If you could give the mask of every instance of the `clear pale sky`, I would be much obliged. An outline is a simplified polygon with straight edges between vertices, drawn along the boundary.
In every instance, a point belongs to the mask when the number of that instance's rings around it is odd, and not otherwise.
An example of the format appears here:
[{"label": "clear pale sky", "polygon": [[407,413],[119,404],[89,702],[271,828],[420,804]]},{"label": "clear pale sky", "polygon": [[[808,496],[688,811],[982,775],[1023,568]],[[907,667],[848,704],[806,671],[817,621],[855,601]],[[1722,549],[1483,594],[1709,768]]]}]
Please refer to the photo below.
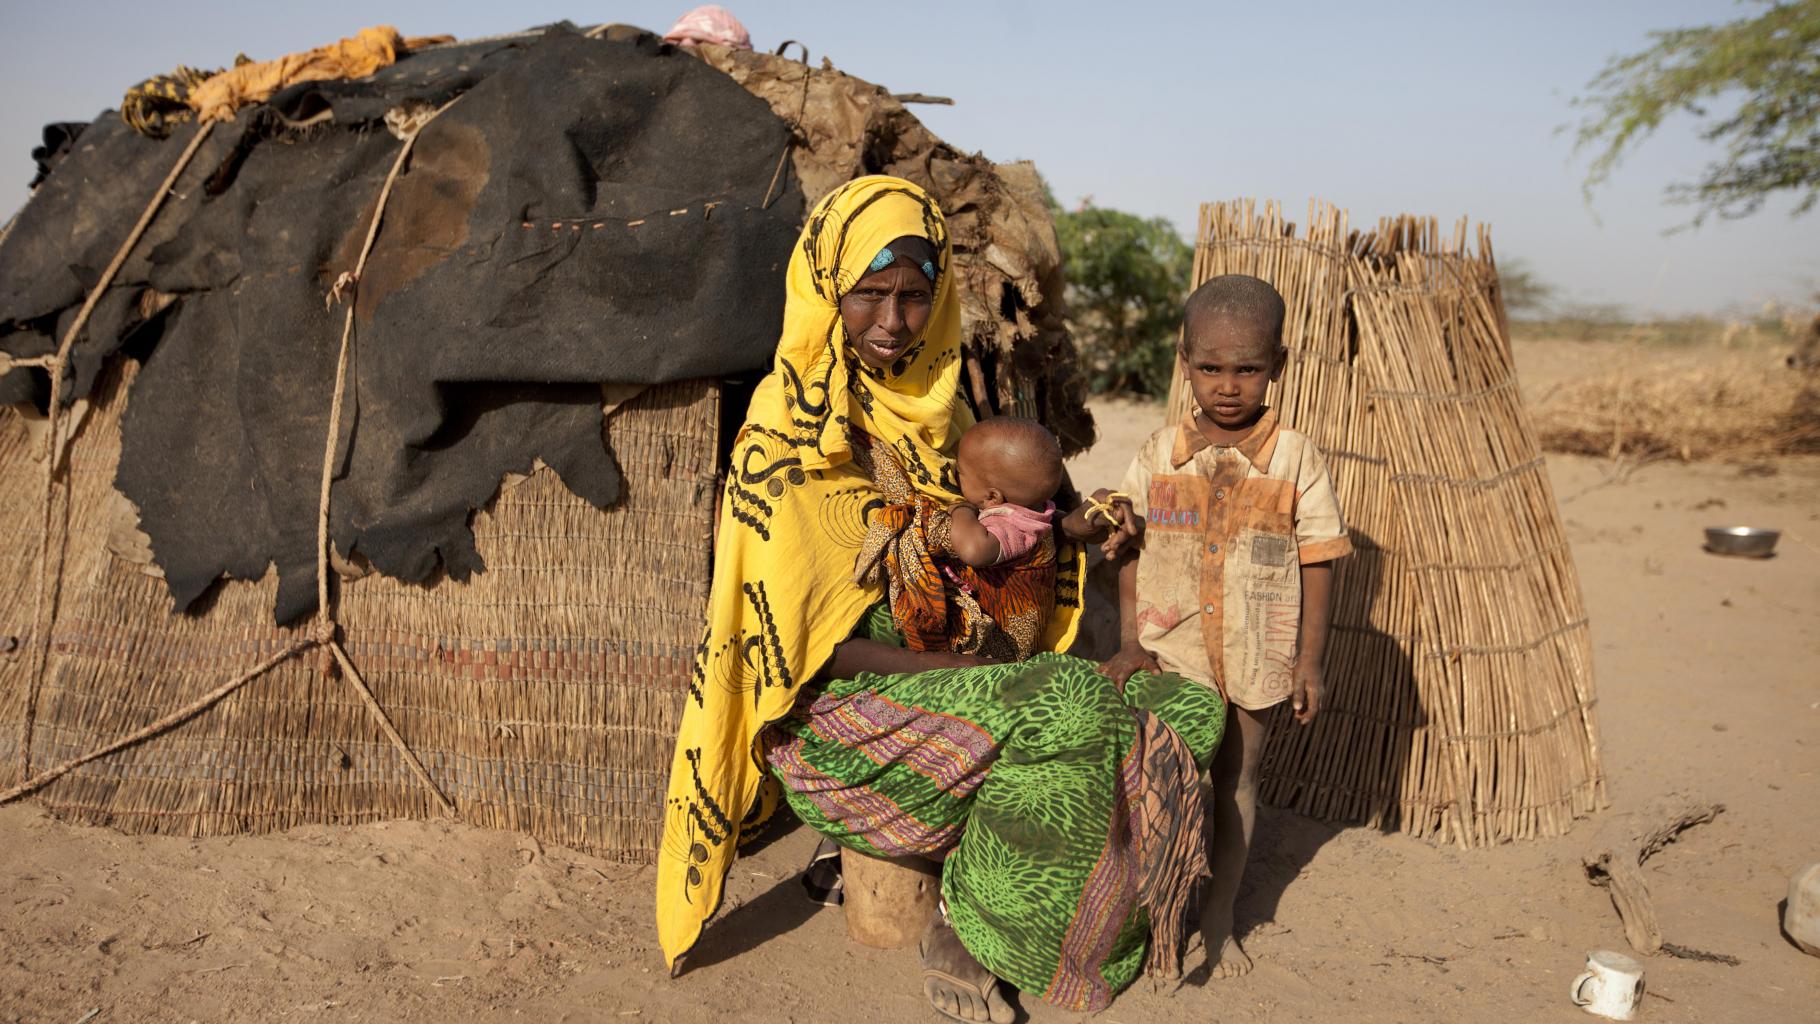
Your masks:
[{"label": "clear pale sky", "polygon": [[[1673,124],[1635,153],[1588,207],[1579,191],[1584,165],[1558,127],[1575,119],[1568,101],[1612,54],[1641,49],[1650,30],[1729,20],[1755,8],[1722,0],[1610,0],[1492,5],[1484,2],[1285,3],[1129,2],[1120,4],[986,0],[893,4],[727,0],[763,50],[793,37],[848,72],[894,89],[952,96],[958,105],[915,110],[946,141],[998,160],[1033,159],[1067,206],[1089,195],[1099,205],[1168,217],[1190,234],[1199,202],[1241,196],[1281,198],[1299,221],[1311,195],[1349,207],[1356,225],[1398,211],[1488,221],[1500,259],[1520,258],[1573,299],[1663,314],[1749,308],[1769,298],[1808,302],[1820,288],[1820,213],[1791,221],[1792,202],[1775,202],[1754,217],[1664,236],[1691,213],[1662,201],[1664,184],[1696,175],[1713,154],[1685,123]],[[40,125],[51,120],[89,120],[137,80],[176,66],[223,67],[240,51],[260,60],[334,40],[369,24],[391,23],[405,33],[480,37],[565,19],[581,24],[623,21],[663,31],[690,3],[428,2],[404,0],[286,5],[175,0],[116,2],[0,0],[0,211],[24,202]]]}]

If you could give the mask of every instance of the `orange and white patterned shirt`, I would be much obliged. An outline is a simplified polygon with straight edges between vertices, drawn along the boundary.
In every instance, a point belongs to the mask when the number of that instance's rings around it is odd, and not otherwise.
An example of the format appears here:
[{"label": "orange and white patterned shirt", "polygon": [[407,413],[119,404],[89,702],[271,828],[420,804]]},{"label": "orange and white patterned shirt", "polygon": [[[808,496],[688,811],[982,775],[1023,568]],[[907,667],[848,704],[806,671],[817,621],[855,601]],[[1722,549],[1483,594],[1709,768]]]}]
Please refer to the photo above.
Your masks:
[{"label": "orange and white patterned shirt", "polygon": [[1152,434],[1132,462],[1122,487],[1146,525],[1137,577],[1137,614],[1140,644],[1155,656],[1161,668],[1216,687],[1238,706],[1255,711],[1281,702],[1290,695],[1299,639],[1301,611],[1300,567],[1342,557],[1352,550],[1324,460],[1315,445],[1300,433],[1280,426],[1275,410],[1268,408],[1249,432],[1234,445],[1212,445],[1190,418]]}]

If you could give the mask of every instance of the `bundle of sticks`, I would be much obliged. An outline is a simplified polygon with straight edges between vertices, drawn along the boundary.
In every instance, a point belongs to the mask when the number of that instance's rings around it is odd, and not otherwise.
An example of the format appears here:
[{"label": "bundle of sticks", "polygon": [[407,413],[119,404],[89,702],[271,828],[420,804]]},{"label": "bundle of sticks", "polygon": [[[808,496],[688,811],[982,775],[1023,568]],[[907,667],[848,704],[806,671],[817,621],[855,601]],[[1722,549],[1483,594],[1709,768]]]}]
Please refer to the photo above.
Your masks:
[{"label": "bundle of sticks", "polygon": [[[1351,230],[1345,210],[1314,202],[1302,234],[1273,205],[1241,200],[1202,207],[1193,270],[1196,285],[1221,274],[1245,272],[1271,282],[1286,298],[1288,363],[1270,398],[1284,422],[1314,439],[1327,457],[1356,551],[1337,565],[1325,708],[1311,729],[1274,726],[1264,755],[1265,799],[1324,819],[1366,823],[1468,847],[1559,833],[1605,803],[1587,623],[1559,512],[1517,384],[1489,233],[1481,226],[1471,247],[1466,220],[1444,237],[1433,218],[1389,217],[1370,231]],[[1178,422],[1188,399],[1178,381],[1169,401],[1170,422]]]}]

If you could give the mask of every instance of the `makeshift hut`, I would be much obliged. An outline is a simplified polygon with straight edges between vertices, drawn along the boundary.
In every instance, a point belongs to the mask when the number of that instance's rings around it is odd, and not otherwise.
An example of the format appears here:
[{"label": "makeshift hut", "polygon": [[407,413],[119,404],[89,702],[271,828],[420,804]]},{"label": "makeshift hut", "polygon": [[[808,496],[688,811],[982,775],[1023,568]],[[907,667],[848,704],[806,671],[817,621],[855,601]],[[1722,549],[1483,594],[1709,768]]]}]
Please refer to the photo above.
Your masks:
[{"label": "makeshift hut", "polygon": [[[1236,201],[1202,206],[1193,271],[1196,284],[1225,273],[1248,273],[1272,282],[1286,299],[1288,364],[1270,399],[1287,424],[1309,435],[1326,454],[1356,551],[1337,565],[1323,709],[1311,728],[1297,728],[1282,715],[1273,724],[1262,761],[1262,793],[1268,802],[1332,820],[1362,822],[1470,847],[1559,833],[1605,803],[1587,618],[1558,507],[1517,383],[1489,233],[1481,226],[1472,249],[1465,220],[1445,236],[1432,218],[1389,218],[1370,231],[1350,231],[1344,210],[1313,203],[1304,232],[1284,220],[1278,206]],[[1170,401],[1170,422],[1177,422],[1188,400],[1178,382]]]},{"label": "makeshift hut", "polygon": [[443,45],[366,33],[296,64],[372,59],[378,66],[243,96],[261,67],[239,76],[231,119],[199,122],[172,97],[216,81],[192,72],[134,93],[132,125],[112,113],[47,133],[42,182],[0,241],[0,523],[16,545],[0,568],[0,800],[31,793],[55,814],[140,831],[203,834],[446,814],[640,862],[654,850],[675,727],[700,631],[726,431],[778,337],[785,257],[808,205],[839,182],[864,173],[900,174],[930,189],[948,213],[964,307],[968,395],[981,412],[1038,416],[1076,451],[1093,432],[1060,309],[1060,259],[1034,171],[962,154],[931,135],[890,93],[826,66],[706,45],[682,51],[637,30],[557,28]]}]

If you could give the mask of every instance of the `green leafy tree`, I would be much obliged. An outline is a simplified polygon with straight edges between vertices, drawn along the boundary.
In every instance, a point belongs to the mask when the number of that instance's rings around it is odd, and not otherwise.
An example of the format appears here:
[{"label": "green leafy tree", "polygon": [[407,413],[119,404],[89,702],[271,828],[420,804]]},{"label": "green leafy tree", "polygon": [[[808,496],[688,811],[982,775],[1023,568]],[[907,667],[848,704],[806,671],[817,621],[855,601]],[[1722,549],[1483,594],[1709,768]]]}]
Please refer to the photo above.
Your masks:
[{"label": "green leafy tree", "polygon": [[1669,199],[1696,207],[1695,225],[1711,214],[1730,219],[1754,213],[1770,195],[1789,192],[1799,196],[1796,214],[1807,213],[1820,199],[1820,0],[1758,1],[1761,13],[1724,24],[1652,33],[1653,45],[1639,53],[1613,58],[1587,86],[1587,94],[1574,102],[1590,112],[1578,126],[1576,149],[1597,149],[1584,185],[1589,190],[1608,179],[1622,158],[1673,114],[1686,112],[1700,122],[1700,137],[1723,148],[1725,156],[1707,167],[1698,180],[1670,185]]},{"label": "green leafy tree", "polygon": [[1165,218],[1147,218],[1086,203],[1079,210],[1056,212],[1056,229],[1067,275],[1071,330],[1089,364],[1091,386],[1095,392],[1135,393],[1161,397],[1167,394],[1172,373],[1174,350],[1192,266],[1192,249]]},{"label": "green leafy tree", "polygon": [[1506,311],[1514,318],[1527,319],[1543,316],[1551,309],[1556,293],[1554,286],[1541,279],[1526,261],[1520,260],[1503,261],[1497,273]]}]

